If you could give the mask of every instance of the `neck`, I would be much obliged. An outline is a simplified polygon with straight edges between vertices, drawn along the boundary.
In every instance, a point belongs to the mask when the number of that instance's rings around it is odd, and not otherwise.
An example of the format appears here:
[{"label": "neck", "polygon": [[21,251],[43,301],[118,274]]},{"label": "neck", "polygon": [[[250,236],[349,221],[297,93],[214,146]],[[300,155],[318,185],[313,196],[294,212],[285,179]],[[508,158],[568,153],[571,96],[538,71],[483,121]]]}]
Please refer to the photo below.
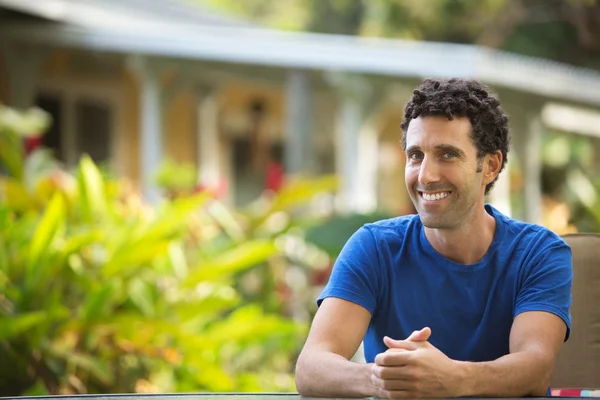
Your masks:
[{"label": "neck", "polygon": [[496,221],[494,217],[488,214],[482,204],[465,220],[469,221],[458,227],[450,229],[438,229],[425,227],[425,236],[435,250],[450,260],[467,265],[474,264],[483,258],[490,246],[493,240],[496,228]]}]

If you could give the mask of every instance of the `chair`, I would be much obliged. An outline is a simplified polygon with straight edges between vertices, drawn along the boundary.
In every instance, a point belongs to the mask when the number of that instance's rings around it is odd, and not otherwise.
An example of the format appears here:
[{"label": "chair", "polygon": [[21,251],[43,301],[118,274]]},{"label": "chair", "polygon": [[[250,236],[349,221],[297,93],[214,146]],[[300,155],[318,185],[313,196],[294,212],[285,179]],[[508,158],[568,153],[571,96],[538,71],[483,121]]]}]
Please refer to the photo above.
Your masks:
[{"label": "chair", "polygon": [[571,246],[573,261],[573,278],[571,314],[572,318],[572,331],[569,339],[563,346],[556,363],[554,372],[551,378],[551,388],[595,388],[600,389],[600,235],[592,234],[568,234],[562,237]]}]

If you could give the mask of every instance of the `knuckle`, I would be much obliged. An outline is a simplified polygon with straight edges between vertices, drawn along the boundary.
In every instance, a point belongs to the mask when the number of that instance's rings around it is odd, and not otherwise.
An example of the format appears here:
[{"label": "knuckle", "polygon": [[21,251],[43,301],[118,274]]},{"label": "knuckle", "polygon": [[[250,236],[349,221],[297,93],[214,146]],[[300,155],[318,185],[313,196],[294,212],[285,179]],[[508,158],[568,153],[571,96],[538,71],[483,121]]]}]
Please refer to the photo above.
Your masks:
[{"label": "knuckle", "polygon": [[386,380],[384,380],[383,383],[383,389],[388,390],[392,390],[397,389],[396,385],[394,381]]},{"label": "knuckle", "polygon": [[381,353],[376,356],[375,360],[375,364],[378,365],[382,365],[386,363],[388,356],[389,353],[385,352],[386,353]]},{"label": "knuckle", "polygon": [[421,376],[420,370],[417,368],[409,368],[408,371],[409,376],[411,379],[415,384],[419,384],[419,379]]},{"label": "knuckle", "polygon": [[380,378],[382,377],[382,367],[378,365],[374,365],[372,368],[372,373],[375,377]]}]

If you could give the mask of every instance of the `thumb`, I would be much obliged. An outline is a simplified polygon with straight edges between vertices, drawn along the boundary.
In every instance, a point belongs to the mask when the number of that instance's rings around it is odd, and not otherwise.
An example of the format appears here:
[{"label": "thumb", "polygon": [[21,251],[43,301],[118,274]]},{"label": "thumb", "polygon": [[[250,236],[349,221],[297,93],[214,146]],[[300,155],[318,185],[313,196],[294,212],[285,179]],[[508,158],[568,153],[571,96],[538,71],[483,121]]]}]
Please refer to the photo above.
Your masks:
[{"label": "thumb", "polygon": [[406,340],[418,342],[425,341],[427,341],[431,335],[432,331],[429,327],[425,327],[420,330],[416,331],[414,331]]}]

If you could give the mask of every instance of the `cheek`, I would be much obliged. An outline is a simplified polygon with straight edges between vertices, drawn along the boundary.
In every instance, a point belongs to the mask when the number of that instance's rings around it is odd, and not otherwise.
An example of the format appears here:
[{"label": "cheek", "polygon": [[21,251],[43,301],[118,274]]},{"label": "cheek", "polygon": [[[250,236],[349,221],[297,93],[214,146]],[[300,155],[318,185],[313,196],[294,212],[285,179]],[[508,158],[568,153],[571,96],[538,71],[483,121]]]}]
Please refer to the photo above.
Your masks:
[{"label": "cheek", "polygon": [[405,180],[407,184],[407,186],[411,186],[418,178],[418,174],[419,172],[418,168],[415,168],[407,165],[405,168],[404,174],[405,176]]}]

